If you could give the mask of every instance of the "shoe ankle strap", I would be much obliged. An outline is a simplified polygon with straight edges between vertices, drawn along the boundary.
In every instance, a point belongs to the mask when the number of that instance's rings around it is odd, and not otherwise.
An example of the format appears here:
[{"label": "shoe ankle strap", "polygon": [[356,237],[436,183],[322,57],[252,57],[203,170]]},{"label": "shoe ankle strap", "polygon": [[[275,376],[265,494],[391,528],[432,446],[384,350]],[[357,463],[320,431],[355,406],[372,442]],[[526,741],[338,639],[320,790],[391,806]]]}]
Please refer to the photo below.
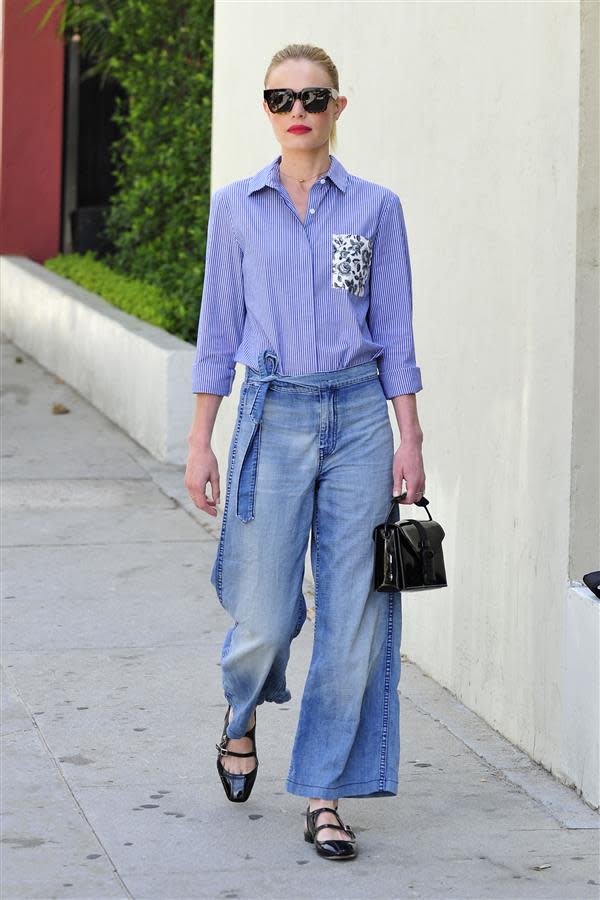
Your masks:
[{"label": "shoe ankle strap", "polygon": [[330,812],[334,814],[339,823],[339,828],[349,834],[353,840],[356,838],[355,834],[350,825],[346,825],[341,818],[337,809],[330,807],[321,807],[311,811],[309,806],[308,813],[312,816],[314,816],[313,823],[315,833],[326,828],[337,828],[338,826],[328,823],[326,823],[316,826],[316,817],[322,812]]},{"label": "shoe ankle strap", "polygon": [[237,757],[249,757],[257,755],[254,751],[246,752],[242,752],[232,751],[222,744],[218,743],[214,745],[221,755],[229,755]]},{"label": "shoe ankle strap", "polygon": [[307,812],[311,815],[315,817],[322,812],[331,812],[335,814],[339,818],[338,812],[336,808],[330,807],[325,806],[323,807],[316,808],[312,811],[308,806]]}]

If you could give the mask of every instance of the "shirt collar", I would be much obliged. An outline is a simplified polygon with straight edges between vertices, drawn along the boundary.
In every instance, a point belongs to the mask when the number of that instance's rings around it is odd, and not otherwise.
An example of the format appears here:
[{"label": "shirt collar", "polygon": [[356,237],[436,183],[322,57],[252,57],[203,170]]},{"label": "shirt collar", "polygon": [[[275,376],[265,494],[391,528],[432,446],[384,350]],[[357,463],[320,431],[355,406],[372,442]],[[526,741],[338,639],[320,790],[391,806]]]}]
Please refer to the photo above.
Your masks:
[{"label": "shirt collar", "polygon": [[[277,189],[281,184],[279,177],[279,164],[281,160],[281,155],[279,155],[272,161],[250,178],[248,189],[248,195],[267,186]],[[328,170],[323,177],[327,177],[343,192],[345,192],[349,175],[347,171],[339,160],[333,155],[331,155],[331,162]]]}]

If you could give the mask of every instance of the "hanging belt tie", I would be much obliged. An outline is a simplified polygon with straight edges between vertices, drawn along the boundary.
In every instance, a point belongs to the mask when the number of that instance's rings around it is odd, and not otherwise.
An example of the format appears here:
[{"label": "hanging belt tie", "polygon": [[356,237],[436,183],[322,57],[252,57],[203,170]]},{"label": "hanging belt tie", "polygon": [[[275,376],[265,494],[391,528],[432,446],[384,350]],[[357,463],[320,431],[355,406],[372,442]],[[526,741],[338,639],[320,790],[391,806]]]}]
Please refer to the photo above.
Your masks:
[{"label": "hanging belt tie", "polygon": [[[268,349],[259,353],[259,377],[253,376],[248,379],[248,391],[246,395],[247,413],[252,425],[240,441],[239,450],[241,461],[237,489],[236,514],[243,522],[250,522],[254,517],[254,511],[259,438],[263,410],[267,391],[274,380],[279,377],[277,373],[278,357],[274,350]],[[255,391],[253,399],[250,391]]]}]

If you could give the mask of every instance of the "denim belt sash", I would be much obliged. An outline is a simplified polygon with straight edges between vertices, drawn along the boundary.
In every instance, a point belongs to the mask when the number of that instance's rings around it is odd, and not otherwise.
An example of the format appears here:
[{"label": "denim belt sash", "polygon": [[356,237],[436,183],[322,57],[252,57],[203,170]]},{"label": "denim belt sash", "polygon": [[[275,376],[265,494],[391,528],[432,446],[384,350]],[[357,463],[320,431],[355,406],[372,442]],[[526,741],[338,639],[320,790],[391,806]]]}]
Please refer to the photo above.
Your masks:
[{"label": "denim belt sash", "polygon": [[[247,393],[244,402],[244,414],[248,416],[252,423],[252,428],[239,448],[242,458],[238,482],[236,502],[236,515],[241,521],[248,522],[254,518],[254,506],[257,468],[260,440],[260,426],[267,392],[273,381],[279,380],[294,384],[305,385],[307,382],[295,381],[287,376],[283,377],[277,373],[279,359],[275,350],[265,349],[258,356],[259,376],[246,377]],[[253,399],[249,391],[255,391]]]}]

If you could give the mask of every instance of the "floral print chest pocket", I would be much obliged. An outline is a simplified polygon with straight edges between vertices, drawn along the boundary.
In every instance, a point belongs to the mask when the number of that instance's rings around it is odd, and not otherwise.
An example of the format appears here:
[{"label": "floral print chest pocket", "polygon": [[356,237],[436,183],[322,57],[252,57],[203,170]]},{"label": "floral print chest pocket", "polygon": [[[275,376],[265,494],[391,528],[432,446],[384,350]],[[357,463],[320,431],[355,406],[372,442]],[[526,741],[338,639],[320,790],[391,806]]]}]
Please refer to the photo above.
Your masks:
[{"label": "floral print chest pocket", "polygon": [[346,290],[358,296],[363,296],[370,269],[373,249],[373,241],[359,234],[333,234],[332,249],[332,287]]}]

